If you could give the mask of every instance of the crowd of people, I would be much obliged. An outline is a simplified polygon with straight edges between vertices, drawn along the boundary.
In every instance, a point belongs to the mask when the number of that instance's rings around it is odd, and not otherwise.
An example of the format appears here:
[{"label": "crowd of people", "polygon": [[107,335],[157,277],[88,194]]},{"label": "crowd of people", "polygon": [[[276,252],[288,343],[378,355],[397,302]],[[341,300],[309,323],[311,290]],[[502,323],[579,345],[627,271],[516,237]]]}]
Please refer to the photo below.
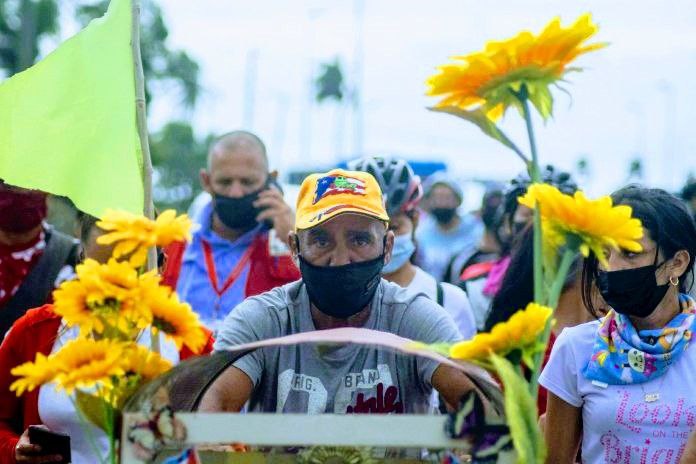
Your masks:
[{"label": "crowd of people", "polygon": [[[441,172],[422,180],[403,158],[369,157],[350,161],[347,168],[309,175],[301,185],[296,205],[284,197],[261,139],[252,133],[236,130],[213,142],[199,181],[211,200],[192,218],[200,225],[189,243],[178,243],[163,250],[162,277],[197,313],[211,333],[204,352],[223,351],[235,345],[302,332],[344,327],[361,327],[387,332],[427,343],[456,342],[487,331],[533,301],[533,211],[517,202],[532,182],[525,173],[484,193],[479,211],[462,213],[463,191],[456,181]],[[690,393],[696,384],[696,350],[689,345],[696,325],[696,304],[692,298],[696,249],[696,182],[677,195],[658,189],[629,185],[611,195],[615,204],[630,206],[643,225],[642,252],[609,251],[605,265],[592,255],[573,263],[554,314],[555,321],[546,355],[538,406],[549,447],[548,462],[696,463],[696,437],[688,438],[696,424],[696,403]],[[52,310],[51,290],[74,276],[74,267],[87,256],[103,263],[110,255],[109,247],[95,243],[101,232],[94,218],[82,214],[76,241],[46,225],[46,195],[0,183],[0,464],[56,462],[59,457],[45,453],[28,439],[27,427],[38,424],[71,435],[74,463],[96,462],[68,398],[48,385],[17,397],[10,390],[12,368],[41,354],[51,354],[76,335]],[[260,349],[239,359],[212,383],[200,401],[199,411],[250,411],[284,413],[437,413],[455,409],[464,395],[474,391],[492,411],[499,406],[479,385],[487,374],[465,373],[428,359],[407,357],[377,348],[349,345],[329,348],[300,345]],[[548,166],[542,179],[568,195],[582,188],[568,174]],[[192,354],[161,340],[162,353],[174,363]],[[108,447],[105,436],[98,435],[97,446]]]}]

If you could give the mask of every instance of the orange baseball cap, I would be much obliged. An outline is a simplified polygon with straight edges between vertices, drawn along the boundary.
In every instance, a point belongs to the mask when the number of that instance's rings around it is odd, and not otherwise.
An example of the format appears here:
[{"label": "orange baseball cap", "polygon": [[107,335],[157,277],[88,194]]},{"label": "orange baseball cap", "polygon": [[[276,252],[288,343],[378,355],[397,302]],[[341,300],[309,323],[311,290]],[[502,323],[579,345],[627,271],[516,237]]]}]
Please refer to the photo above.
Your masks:
[{"label": "orange baseball cap", "polygon": [[298,198],[296,212],[296,230],[312,228],[340,214],[347,213],[353,213],[367,216],[387,222],[389,218],[385,208],[382,193],[378,183],[371,174],[364,172],[335,169],[325,173],[310,174],[302,183]]}]

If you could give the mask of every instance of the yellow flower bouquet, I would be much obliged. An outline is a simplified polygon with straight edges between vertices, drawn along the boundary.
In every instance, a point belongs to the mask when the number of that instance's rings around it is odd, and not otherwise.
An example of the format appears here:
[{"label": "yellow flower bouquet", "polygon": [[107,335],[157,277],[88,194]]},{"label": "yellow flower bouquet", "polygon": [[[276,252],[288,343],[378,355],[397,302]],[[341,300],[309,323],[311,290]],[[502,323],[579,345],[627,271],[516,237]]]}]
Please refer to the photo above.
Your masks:
[{"label": "yellow flower bouquet", "polygon": [[[525,31],[507,40],[489,42],[482,51],[452,58],[453,62],[440,66],[437,73],[428,79],[428,95],[443,97],[431,110],[456,116],[474,124],[485,133],[516,153],[525,164],[533,183],[518,202],[534,210],[534,301],[516,313],[507,321],[495,325],[490,332],[477,334],[473,339],[448,346],[436,345],[431,348],[456,359],[475,363],[491,371],[498,377],[504,388],[506,418],[519,463],[544,463],[546,448],[538,423],[536,402],[539,376],[553,321],[553,310],[557,305],[567,273],[579,253],[586,257],[591,250],[602,262],[606,248],[639,251],[642,228],[640,221],[631,217],[631,208],[624,206],[613,206],[609,196],[594,200],[587,199],[582,191],[569,196],[550,185],[541,183],[538,157],[532,121],[531,106],[535,108],[544,121],[553,115],[552,86],[560,87],[568,73],[581,70],[571,65],[578,56],[606,47],[605,43],[586,43],[598,30],[589,14],[585,14],[568,27],[563,27],[559,19],[554,19],[538,34]],[[526,123],[530,157],[497,124],[511,106],[516,108]]]},{"label": "yellow flower bouquet", "polygon": [[[154,220],[120,211],[108,211],[97,225],[107,233],[97,238],[98,244],[113,245],[112,257],[104,265],[90,258],[76,267],[76,279],[64,283],[53,293],[55,314],[61,316],[65,327],[79,327],[79,335],[48,356],[39,353],[34,361],[13,368],[11,373],[18,378],[10,387],[19,396],[49,382],[69,396],[83,417],[106,432],[110,439],[110,452],[108,457],[99,456],[102,462],[116,462],[119,415],[126,400],[144,383],[171,369],[172,363],[160,355],[158,341],[160,332],[180,349],[185,345],[192,353],[200,353],[207,340],[207,335],[190,306],[180,301],[174,291],[162,284],[155,270],[145,272],[142,268],[146,261],[149,248],[156,245],[164,247],[175,241],[189,239],[191,221],[184,215],[178,216],[170,209]],[[147,330],[151,333],[152,347],[147,347],[137,342]],[[85,426],[85,434],[97,453],[93,438]]]}]

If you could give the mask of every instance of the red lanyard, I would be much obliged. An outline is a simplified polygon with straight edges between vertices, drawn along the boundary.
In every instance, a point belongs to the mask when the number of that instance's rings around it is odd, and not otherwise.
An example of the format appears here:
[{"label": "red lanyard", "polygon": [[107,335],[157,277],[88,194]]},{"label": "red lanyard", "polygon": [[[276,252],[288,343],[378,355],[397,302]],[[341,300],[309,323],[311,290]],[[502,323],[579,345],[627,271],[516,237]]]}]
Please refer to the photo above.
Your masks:
[{"label": "red lanyard", "polygon": [[242,272],[249,261],[254,248],[254,244],[249,245],[246,250],[235,267],[231,271],[221,288],[219,288],[216,269],[213,254],[212,247],[208,241],[202,239],[201,241],[204,253],[206,268],[211,285],[218,297],[218,301],[220,300],[223,294],[227,291]]}]

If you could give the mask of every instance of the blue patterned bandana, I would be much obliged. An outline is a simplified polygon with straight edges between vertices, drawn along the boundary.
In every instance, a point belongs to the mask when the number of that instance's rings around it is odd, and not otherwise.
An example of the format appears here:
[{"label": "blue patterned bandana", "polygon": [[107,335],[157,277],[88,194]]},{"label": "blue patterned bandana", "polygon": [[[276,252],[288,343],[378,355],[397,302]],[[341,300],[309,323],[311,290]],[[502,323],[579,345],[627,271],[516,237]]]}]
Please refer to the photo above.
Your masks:
[{"label": "blue patterned bandana", "polygon": [[684,294],[679,294],[679,300],[682,312],[675,317],[663,328],[637,331],[633,326],[627,316],[619,314],[612,310],[603,319],[599,327],[590,362],[583,370],[583,374],[587,379],[599,381],[610,385],[629,384],[640,384],[659,377],[665,373],[670,364],[674,363],[688,348],[693,332],[696,327],[696,301]]}]

